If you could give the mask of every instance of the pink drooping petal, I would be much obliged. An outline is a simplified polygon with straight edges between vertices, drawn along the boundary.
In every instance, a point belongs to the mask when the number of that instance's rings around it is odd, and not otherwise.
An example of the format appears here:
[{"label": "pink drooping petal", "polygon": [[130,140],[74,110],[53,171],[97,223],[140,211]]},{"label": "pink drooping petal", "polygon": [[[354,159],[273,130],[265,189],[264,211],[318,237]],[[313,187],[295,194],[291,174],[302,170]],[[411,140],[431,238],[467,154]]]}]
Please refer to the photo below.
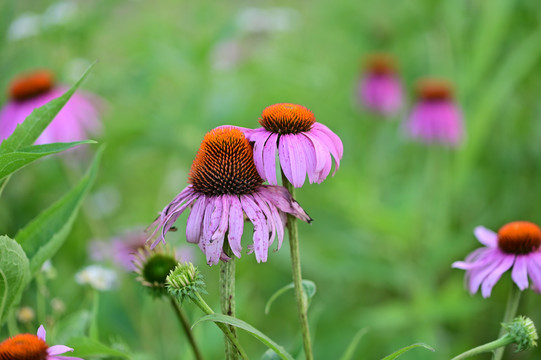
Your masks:
[{"label": "pink drooping petal", "polygon": [[315,151],[316,161],[316,166],[315,171],[320,173],[325,169],[326,164],[330,164],[328,173],[324,175],[326,177],[330,171],[332,164],[332,159],[329,150],[325,146],[319,139],[316,135],[315,137],[310,131],[302,134],[305,136],[311,141]]},{"label": "pink drooping petal", "polygon": [[46,331],[43,325],[40,325],[39,329],[38,327],[37,335],[41,340],[46,341]]},{"label": "pink drooping petal", "polygon": [[214,234],[212,238],[214,240],[220,238],[224,238],[226,231],[227,233],[229,222],[229,215],[230,203],[229,196],[227,195],[223,195],[220,197],[222,201],[222,213],[220,221],[217,230]]},{"label": "pink drooping petal", "polygon": [[478,290],[480,285],[487,277],[503,260],[506,256],[500,252],[496,249],[490,253],[491,261],[488,262],[486,266],[479,268],[479,267],[471,270],[467,273],[467,277],[469,281],[469,287],[470,293],[475,294]]},{"label": "pink drooping petal", "polygon": [[47,349],[48,355],[52,355],[51,356],[62,354],[68,352],[72,352],[74,351],[73,348],[68,347],[64,345],[55,345],[53,346],[52,346]]},{"label": "pink drooping petal", "polygon": [[229,228],[228,237],[229,245],[234,255],[240,258],[242,248],[241,244],[241,240],[243,232],[244,220],[244,216],[241,203],[237,195],[230,195],[229,198],[230,203],[229,216]]},{"label": "pink drooping petal", "polygon": [[[327,136],[328,139],[330,139],[332,146],[330,146],[331,154],[332,152],[334,157],[338,167],[339,167],[339,163],[343,156],[343,144],[340,138],[326,126],[323,124],[315,122],[312,129],[319,131]],[[336,151],[336,156],[333,152],[333,149],[335,153]]]},{"label": "pink drooping petal", "polygon": [[490,248],[493,248],[497,247],[498,237],[497,233],[493,232],[493,231],[482,226],[479,226],[474,229],[474,234],[480,243]]},{"label": "pink drooping petal", "polygon": [[268,253],[269,241],[269,236],[268,227],[263,214],[256,204],[251,195],[242,195],[240,198],[244,212],[252,223],[254,227],[253,242],[253,248],[257,262],[266,262]]},{"label": "pink drooping petal", "polygon": [[505,256],[498,266],[491,271],[490,273],[485,279],[482,284],[481,290],[483,298],[486,298],[490,296],[492,288],[497,282],[503,274],[505,272],[512,266],[515,260],[515,256]]},{"label": "pink drooping petal", "polygon": [[279,186],[264,185],[260,187],[259,193],[269,202],[285,213],[289,213],[303,221],[310,223],[312,220],[308,214],[302,208],[292,197],[288,190],[286,188]]},{"label": "pink drooping petal", "polygon": [[541,293],[541,253],[536,253],[529,257],[527,264],[527,271],[529,276],[532,281],[534,290],[539,293]]},{"label": "pink drooping petal", "polygon": [[272,213],[269,207],[270,204],[260,196],[256,193],[252,194],[252,195],[258,208],[263,212],[265,219],[268,228],[270,233],[269,246],[273,244],[276,234],[276,225],[273,219]]},{"label": "pink drooping petal", "polygon": [[263,154],[264,170],[264,176],[261,177],[266,180],[272,185],[277,185],[276,166],[276,154],[278,143],[279,134],[271,134],[267,140],[264,146]]},{"label": "pink drooping petal", "polygon": [[222,215],[223,205],[221,197],[210,197],[205,213],[204,220],[203,237],[202,241],[204,245],[207,262],[210,266],[219,262],[223,246],[223,237],[213,240],[213,234],[217,231]]},{"label": "pink drooping petal", "polygon": [[258,172],[262,178],[266,180],[266,173],[264,157],[265,144],[267,140],[271,134],[269,133],[258,133],[253,135],[253,139],[254,143],[253,148],[253,156],[255,165]]},{"label": "pink drooping petal", "polygon": [[186,231],[186,236],[187,242],[195,244],[199,242],[201,235],[202,221],[207,202],[207,197],[202,194],[195,202],[192,208],[187,220]]},{"label": "pink drooping petal", "polygon": [[281,135],[278,144],[279,149],[278,151],[280,166],[286,178],[293,184],[293,167],[294,165],[291,160],[290,157],[289,149],[285,140],[286,136],[290,135]]},{"label": "pink drooping petal", "polygon": [[315,147],[310,139],[303,134],[299,134],[301,135],[296,138],[300,145],[300,149],[304,152],[304,158],[306,162],[306,172],[308,177],[310,183],[318,182],[319,176],[317,169],[317,160]]},{"label": "pink drooping petal", "polygon": [[512,271],[511,275],[514,282],[515,282],[521,291],[529,287],[527,267],[528,257],[527,255],[517,255]]},{"label": "pink drooping petal", "polygon": [[284,234],[284,230],[286,223],[280,215],[280,212],[276,206],[266,200],[265,198],[258,194],[254,194],[254,197],[260,199],[267,204],[271,214],[271,219],[268,220],[273,222],[273,226],[276,231],[277,236],[278,240],[277,251],[281,248],[283,242]]},{"label": "pink drooping petal", "polygon": [[493,257],[494,250],[489,248],[479,248],[474,251],[466,257],[465,261],[458,261],[453,263],[452,266],[453,268],[457,268],[465,270],[470,270],[478,268],[481,268],[485,266],[489,263],[493,261],[494,255]]},{"label": "pink drooping petal", "polygon": [[306,174],[306,161],[304,157],[304,152],[300,145],[300,143],[296,138],[304,136],[301,134],[299,135],[289,134],[287,135],[282,135],[280,138],[280,143],[285,145],[284,147],[289,154],[289,158],[291,169],[291,178],[288,178],[295,188],[299,188],[303,185],[305,180]]}]

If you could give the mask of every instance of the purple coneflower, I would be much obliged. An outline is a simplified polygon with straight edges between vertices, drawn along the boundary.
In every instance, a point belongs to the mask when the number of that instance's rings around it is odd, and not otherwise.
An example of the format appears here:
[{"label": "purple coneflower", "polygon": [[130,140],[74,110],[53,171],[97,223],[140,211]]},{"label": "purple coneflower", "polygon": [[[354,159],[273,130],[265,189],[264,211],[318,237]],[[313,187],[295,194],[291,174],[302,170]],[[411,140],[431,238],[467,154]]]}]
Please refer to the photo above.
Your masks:
[{"label": "purple coneflower", "polygon": [[[54,84],[53,76],[48,70],[39,70],[17,77],[11,84],[9,90],[9,100],[0,112],[0,142],[10,136],[18,124],[24,121],[27,116],[35,109],[62,95],[67,91],[68,87]],[[101,124],[98,119],[98,113],[96,107],[97,99],[87,94],[75,93],[70,99],[36,141],[36,144],[41,144],[57,142],[70,142],[88,139],[90,134],[97,134],[101,129]]]},{"label": "purple coneflower", "polygon": [[417,87],[418,101],[406,122],[405,129],[408,135],[413,138],[428,143],[439,143],[457,146],[461,141],[463,137],[463,117],[461,111],[453,99],[453,92],[450,83],[444,80],[436,79],[424,79],[419,82]]},{"label": "purple coneflower", "polygon": [[206,134],[190,170],[189,185],[163,210],[151,227],[155,228],[151,237],[159,235],[152,245],[153,247],[161,241],[165,242],[164,237],[178,218],[188,207],[192,206],[186,228],[186,237],[188,242],[197,244],[205,254],[209,265],[218,263],[220,259],[229,260],[222,249],[225,235],[228,235],[228,242],[233,254],[240,258],[242,248],[241,244],[244,222],[244,214],[254,224],[253,245],[247,246],[254,252],[258,262],[267,260],[268,249],[277,236],[279,249],[282,244],[286,219],[285,213],[289,213],[306,222],[311,222],[310,218],[284,187],[263,185],[263,179],[259,176],[254,163],[252,147],[240,129],[232,127],[220,127]]},{"label": "purple coneflower", "polygon": [[360,81],[358,87],[358,95],[361,102],[367,109],[386,116],[396,115],[401,110],[403,102],[403,90],[400,78],[397,74],[393,60],[389,55],[383,54],[375,54],[367,58],[365,72]]},{"label": "purple coneflower", "polygon": [[20,360],[24,359],[47,360],[66,360],[70,359],[75,360],[84,360],[81,358],[75,357],[57,356],[69,351],[73,352],[72,348],[62,345],[49,346],[46,342],[46,332],[42,324],[37,331],[37,336],[32,334],[21,334],[11,337],[0,343],[0,359],[5,360]]},{"label": "purple coneflower", "polygon": [[278,103],[264,109],[259,122],[263,127],[253,130],[243,128],[249,141],[254,143],[254,159],[258,174],[272,185],[277,185],[276,166],[276,153],[277,149],[281,168],[287,179],[297,188],[303,185],[307,174],[310,183],[321,183],[329,174],[332,167],[332,156],[335,162],[335,172],[338,168],[343,154],[343,144],[339,137],[323,124],[317,122],[313,113],[305,107],[300,105],[287,103]]},{"label": "purple coneflower", "polygon": [[493,287],[504,273],[512,267],[511,277],[521,291],[528,287],[528,276],[531,278],[535,292],[541,293],[541,252],[539,248],[541,244],[541,229],[534,223],[523,221],[516,221],[505,225],[496,233],[481,226],[477,227],[474,232],[479,242],[486,246],[478,249],[471,253],[465,260],[453,263],[452,267],[466,270],[466,277],[470,293],[475,294],[481,285],[482,296],[486,298],[490,296]]}]

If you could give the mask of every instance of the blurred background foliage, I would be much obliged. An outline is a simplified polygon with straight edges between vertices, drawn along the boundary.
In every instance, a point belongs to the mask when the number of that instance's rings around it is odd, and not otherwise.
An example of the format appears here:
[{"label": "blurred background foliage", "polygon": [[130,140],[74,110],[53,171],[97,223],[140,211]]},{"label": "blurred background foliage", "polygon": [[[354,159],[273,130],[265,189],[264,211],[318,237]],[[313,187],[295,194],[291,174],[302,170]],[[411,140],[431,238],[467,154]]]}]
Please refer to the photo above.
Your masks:
[{"label": "blurred background foliage", "polygon": [[[185,186],[189,168],[205,132],[224,123],[258,128],[257,120],[264,107],[281,101],[304,104],[344,140],[344,160],[334,178],[297,190],[297,199],[315,220],[312,225],[300,224],[303,275],[319,286],[310,310],[316,358],[333,359],[342,354],[358,329],[369,328],[356,353],[358,358],[376,359],[413,342],[423,341],[437,349],[437,354],[415,349],[403,359],[444,359],[497,337],[510,279],[507,272],[488,299],[469,295],[463,288],[463,271],[452,270],[450,264],[480,245],[471,233],[478,224],[496,230],[508,221],[527,220],[540,223],[541,87],[541,4],[535,0],[372,1],[320,0],[292,3],[284,1],[141,1],[133,0],[55,1],[4,0],[0,5],[0,88],[5,89],[13,76],[23,71],[43,67],[52,69],[63,83],[72,84],[93,60],[100,61],[82,87],[105,99],[104,135],[96,140],[107,145],[97,182],[64,248],[52,259],[57,275],[40,286],[32,283],[21,304],[41,309],[35,322],[25,330],[34,332],[40,322],[54,323],[50,335],[60,343],[67,330],[81,326],[94,301],[90,290],[76,284],[73,274],[89,263],[88,244],[93,239],[107,239],[127,229],[149,225],[160,210]],[[425,76],[444,76],[455,82],[457,99],[464,110],[467,136],[463,146],[456,150],[413,143],[402,138],[401,121],[407,110],[398,118],[386,121],[360,109],[355,93],[364,55],[381,50],[395,55],[411,104],[415,79]],[[167,303],[150,299],[130,274],[122,274],[118,289],[101,293],[98,322],[102,341],[126,346],[146,359],[189,359],[192,355]],[[246,320],[294,353],[302,348],[292,292],[280,298],[266,316],[263,311],[265,303],[274,292],[291,281],[287,244],[264,264],[257,264],[253,255],[244,255],[237,263],[237,317]],[[0,198],[0,232],[10,236],[69,189],[78,175],[66,172],[60,157],[50,157],[14,175]],[[216,327],[209,323],[196,326],[196,336],[209,359],[222,358],[222,337]],[[195,248],[196,260],[206,277],[209,293],[206,299],[218,310],[218,268],[206,266],[202,254]],[[527,289],[519,310],[540,325],[539,295]],[[250,354],[262,354],[266,349],[241,331],[241,339]],[[185,214],[177,223],[179,231],[168,236],[169,244],[184,244]],[[50,300],[61,299],[67,309],[54,312]],[[186,308],[193,321],[202,315],[190,303]],[[541,355],[538,349],[514,358],[533,359]],[[45,305],[36,304],[36,298],[46,298]],[[89,159],[82,159],[80,169],[86,168]],[[0,93],[0,105],[7,100],[4,92]],[[89,153],[98,147],[86,145]]]}]

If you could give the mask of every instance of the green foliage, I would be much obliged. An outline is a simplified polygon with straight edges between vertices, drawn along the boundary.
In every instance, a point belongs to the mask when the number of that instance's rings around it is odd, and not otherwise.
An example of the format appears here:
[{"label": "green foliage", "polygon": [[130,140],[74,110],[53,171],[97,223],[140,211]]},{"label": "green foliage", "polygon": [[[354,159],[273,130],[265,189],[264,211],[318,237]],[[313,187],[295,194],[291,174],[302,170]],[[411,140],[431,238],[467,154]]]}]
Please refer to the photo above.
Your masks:
[{"label": "green foliage", "polygon": [[67,346],[74,348],[74,352],[69,354],[72,356],[82,357],[97,356],[111,356],[124,358],[131,359],[131,355],[125,352],[117,350],[103,344],[96,340],[90,338],[84,337],[73,337],[68,341]]},{"label": "green foliage", "polygon": [[[291,283],[283,287],[278,290],[270,297],[265,306],[265,314],[268,314],[273,303],[277,298],[289,290],[294,288],[294,284]],[[315,283],[309,280],[302,280],[302,284],[305,295],[308,301],[308,306],[312,298],[315,294],[317,289]]]},{"label": "green foliage", "polygon": [[364,328],[358,331],[355,335],[346,349],[340,360],[350,360],[354,358],[355,351],[357,348],[359,344],[361,339],[368,331],[368,329]]},{"label": "green foliage", "polygon": [[55,143],[31,146],[22,148],[16,151],[4,153],[0,153],[0,182],[13,173],[34,161],[44,156],[61,152],[82,144],[91,144],[97,142],[90,140],[81,141],[66,143]]},{"label": "green foliage", "polygon": [[225,315],[221,314],[210,314],[212,315],[207,315],[201,318],[196,322],[192,326],[192,328],[196,325],[201,322],[208,321],[218,322],[228,324],[244,330],[248,332],[264,344],[275,352],[281,359],[286,360],[293,360],[293,358],[283,347],[279,345],[264,334],[249,324],[239,319]]},{"label": "green foliage", "polygon": [[62,198],[52,205],[33,220],[25,227],[18,232],[15,238],[21,245],[30,260],[30,270],[33,275],[39,270],[45,261],[53,256],[62,245],[68,236],[76,216],[84,198],[90,189],[97,175],[98,167],[103,150],[103,145],[95,155],[94,159],[87,172],[76,186],[72,189]]},{"label": "green foliage", "polygon": [[383,360],[393,360],[397,358],[407,352],[415,348],[422,347],[429,350],[433,352],[435,351],[433,348],[426,344],[422,343],[417,343],[403,348],[389,355],[382,359]]},{"label": "green foliage", "polygon": [[19,299],[24,286],[30,277],[29,268],[29,261],[21,247],[18,243],[6,236],[0,236],[0,327],[4,324],[7,316],[11,310],[11,308]]},{"label": "green foliage", "polygon": [[11,135],[0,143],[0,155],[7,154],[19,151],[34,144],[34,143],[71,97],[81,83],[87,76],[94,65],[91,65],[85,72],[81,78],[63,95],[36,109],[27,117],[23,123],[19,124]]}]

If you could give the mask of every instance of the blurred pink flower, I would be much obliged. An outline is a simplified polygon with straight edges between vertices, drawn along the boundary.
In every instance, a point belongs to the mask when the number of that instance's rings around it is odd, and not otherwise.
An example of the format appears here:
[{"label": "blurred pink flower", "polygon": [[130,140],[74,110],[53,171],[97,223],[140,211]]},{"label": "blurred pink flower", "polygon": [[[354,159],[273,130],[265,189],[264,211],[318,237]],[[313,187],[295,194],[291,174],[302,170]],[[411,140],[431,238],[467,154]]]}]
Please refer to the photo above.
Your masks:
[{"label": "blurred pink flower", "polygon": [[72,348],[62,345],[58,345],[50,346],[45,342],[46,338],[46,332],[42,324],[37,331],[37,335],[27,334],[21,334],[11,337],[0,343],[0,359],[9,359],[18,360],[29,359],[52,360],[84,360],[81,358],[75,357],[57,356],[69,351],[69,352],[73,352]]},{"label": "blurred pink flower", "polygon": [[[67,91],[68,87],[54,84],[53,75],[48,70],[38,70],[13,79],[9,89],[9,100],[0,111],[0,142],[10,136],[18,124],[24,121],[27,116],[35,109],[62,95]],[[76,92],[35,142],[37,144],[78,141],[88,139],[90,135],[95,135],[99,133],[102,127],[98,115],[97,107],[99,100],[91,94]]]},{"label": "blurred pink flower", "polygon": [[383,54],[374,54],[369,56],[366,62],[366,69],[360,80],[357,91],[359,99],[367,109],[385,116],[390,116],[395,115],[401,110],[403,103],[403,90],[401,81],[397,73],[392,59],[389,55]]},{"label": "blurred pink flower", "polygon": [[496,233],[481,226],[475,228],[474,234],[485,247],[479,248],[467,256],[465,260],[453,263],[452,267],[466,270],[466,278],[470,293],[475,294],[481,285],[481,291],[484,298],[489,297],[493,288],[504,272],[512,268],[511,277],[521,291],[529,287],[528,275],[532,281],[534,290],[541,294],[541,229],[534,223],[523,221],[517,221],[506,224]]},{"label": "blurred pink flower", "polygon": [[[144,248],[148,237],[143,228],[136,228],[123,233],[110,239],[109,241],[97,240],[92,241],[89,245],[89,251],[91,259],[97,261],[111,260],[115,264],[123,268],[128,271],[135,271],[136,267],[133,262],[140,250]],[[191,248],[187,246],[181,246],[173,250],[183,261],[187,261],[194,262],[194,254]]]},{"label": "blurred pink flower", "polygon": [[250,129],[242,129],[245,133],[248,140],[254,143],[254,159],[257,170],[262,179],[268,181],[270,185],[277,185],[276,151],[277,151],[281,168],[286,177],[295,188],[302,187],[307,176],[310,183],[322,183],[331,172],[332,162],[331,154],[334,159],[336,173],[343,155],[343,145],[341,139],[325,125],[317,122],[313,113],[308,109],[301,105],[286,103],[278,103],[264,109],[259,122],[263,127],[254,130]]},{"label": "blurred pink flower", "polygon": [[455,146],[459,145],[463,137],[463,116],[460,109],[453,99],[452,89],[450,84],[446,81],[437,79],[423,79],[418,84],[418,100],[405,124],[405,129],[408,136],[426,143],[440,143]]},{"label": "blurred pink flower", "polygon": [[151,238],[157,237],[151,247],[155,246],[161,241],[165,242],[165,234],[172,229],[174,223],[187,208],[192,206],[186,228],[186,237],[188,242],[198,244],[205,255],[209,265],[218,263],[220,259],[225,261],[229,259],[223,251],[223,243],[227,232],[228,242],[233,254],[241,258],[241,239],[243,232],[245,215],[254,225],[253,244],[247,247],[255,253],[257,262],[266,261],[269,247],[277,236],[279,249],[282,243],[287,212],[306,222],[311,222],[310,218],[284,187],[278,186],[265,186],[255,167],[252,148],[240,129],[228,126],[224,126],[213,130],[206,134],[190,170],[189,185],[166,206],[150,227],[154,229]]}]

